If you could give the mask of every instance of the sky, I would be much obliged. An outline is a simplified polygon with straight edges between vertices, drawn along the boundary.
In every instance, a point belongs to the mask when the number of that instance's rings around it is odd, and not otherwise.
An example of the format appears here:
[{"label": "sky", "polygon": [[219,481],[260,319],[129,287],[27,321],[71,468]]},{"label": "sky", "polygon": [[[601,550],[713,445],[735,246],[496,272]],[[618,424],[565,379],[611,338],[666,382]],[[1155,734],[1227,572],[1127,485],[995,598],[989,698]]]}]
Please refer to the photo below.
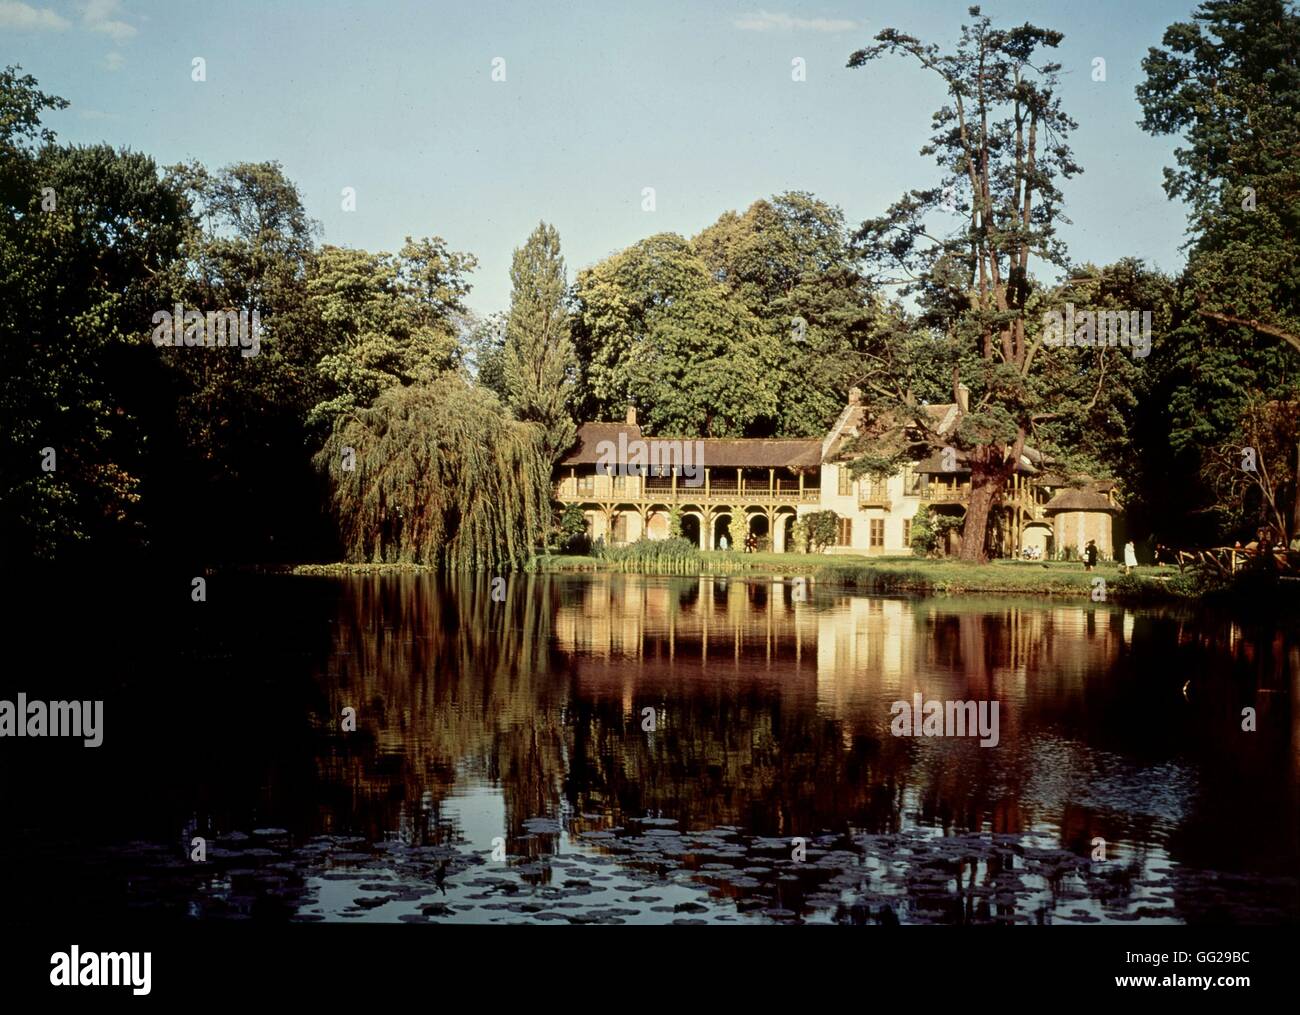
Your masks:
[{"label": "sky", "polygon": [[[541,219],[557,226],[570,275],[650,235],[671,230],[691,237],[723,213],[786,190],[805,190],[843,209],[850,226],[881,213],[907,189],[935,186],[939,169],[919,152],[945,95],[936,78],[899,56],[850,71],[847,57],[887,26],[951,48],[970,0],[895,0],[876,2],[546,0],[366,3],[247,0],[0,0],[0,65],[16,64],[72,106],[46,117],[64,143],[107,143],[149,153],[161,166],[195,158],[212,169],[242,161],[279,161],[329,244],[395,252],[407,236],[437,235],[479,259],[468,304],[482,314],[508,309],[510,257]],[[1167,272],[1181,268],[1186,212],[1163,195],[1162,168],[1173,163],[1174,139],[1143,134],[1135,92],[1142,58],[1171,22],[1188,19],[1194,0],[1002,0],[982,7],[1001,26],[1031,22],[1062,31],[1060,100],[1079,125],[1070,142],[1085,173],[1063,183],[1069,224],[1061,232],[1076,263],[1137,256]],[[193,81],[194,58],[203,58],[206,80]],[[343,211],[345,187],[355,189],[355,210]],[[806,81],[793,81],[794,59],[803,59]],[[1093,80],[1097,57],[1105,60],[1105,81]],[[646,187],[654,188],[654,210],[643,210]]]}]

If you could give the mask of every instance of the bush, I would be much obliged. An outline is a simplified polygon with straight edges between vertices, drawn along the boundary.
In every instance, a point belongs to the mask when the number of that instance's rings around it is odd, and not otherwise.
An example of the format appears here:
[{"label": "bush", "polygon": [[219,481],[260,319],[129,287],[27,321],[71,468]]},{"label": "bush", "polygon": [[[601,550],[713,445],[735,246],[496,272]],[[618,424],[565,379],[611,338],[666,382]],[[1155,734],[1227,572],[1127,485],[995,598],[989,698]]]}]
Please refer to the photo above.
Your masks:
[{"label": "bush", "polygon": [[806,526],[807,540],[812,552],[820,552],[827,546],[835,542],[838,537],[838,516],[832,509],[810,513],[803,518]]}]

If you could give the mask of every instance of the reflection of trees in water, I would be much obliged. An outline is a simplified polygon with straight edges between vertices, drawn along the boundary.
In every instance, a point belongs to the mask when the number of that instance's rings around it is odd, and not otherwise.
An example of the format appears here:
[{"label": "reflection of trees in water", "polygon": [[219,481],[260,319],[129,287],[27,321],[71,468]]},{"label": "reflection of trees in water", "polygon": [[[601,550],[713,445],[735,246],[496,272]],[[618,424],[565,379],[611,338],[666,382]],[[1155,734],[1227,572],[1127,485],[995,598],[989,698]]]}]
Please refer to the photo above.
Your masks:
[{"label": "reflection of trees in water", "polygon": [[507,580],[504,602],[493,602],[491,577],[450,575],[436,578],[358,579],[350,582],[335,619],[334,648],[328,674],[328,725],[336,731],[343,707],[358,708],[358,730],[374,738],[333,732],[321,761],[323,779],[335,792],[321,810],[324,823],[332,813],[349,815],[357,832],[377,837],[402,826],[420,840],[439,822],[443,802],[464,774],[501,782],[505,792],[508,826],[516,834],[525,818],[555,812],[563,770],[559,727],[566,697],[564,685],[552,679],[550,625],[552,585],[543,578],[515,575]]},{"label": "reflection of trees in water", "polygon": [[[555,848],[552,835],[520,841],[527,818],[568,813],[577,830],[651,813],[676,818],[682,828],[736,825],[760,835],[789,836],[853,829],[886,833],[914,820],[947,830],[1017,833],[1049,823],[1060,827],[1060,845],[1085,856],[1097,834],[1114,844],[1152,842],[1168,835],[1167,818],[1096,794],[1080,804],[1093,757],[1113,758],[1121,769],[1100,774],[1124,783],[1187,751],[1189,724],[1200,732],[1201,762],[1223,747],[1222,720],[1203,709],[1239,710],[1238,697],[1276,688],[1280,693],[1259,711],[1284,721],[1280,750],[1276,730],[1215,764],[1243,779],[1285,752],[1296,721],[1287,709],[1297,676],[1296,639],[1270,630],[1264,638],[1166,613],[974,600],[881,601],[821,594],[796,605],[787,586],[773,583],[599,575],[512,577],[503,603],[492,602],[490,577],[351,581],[337,616],[328,681],[330,724],[351,703],[374,744],[332,733],[321,765],[331,795],[321,806],[323,824],[347,814],[356,830],[375,837],[396,829],[417,840],[430,838],[456,782],[472,775],[501,784],[513,854]],[[931,699],[998,700],[1001,746],[984,750],[972,740],[911,740],[889,736],[888,702],[918,692]],[[1228,791],[1211,771],[1185,806],[1221,816]],[[1273,802],[1254,823],[1294,847],[1295,831]],[[1180,666],[1204,674],[1200,711],[1182,707]],[[657,730],[641,730],[644,707],[657,709]],[[1292,770],[1272,790],[1296,797]],[[1225,832],[1210,833],[1200,848],[1213,854]],[[1195,850],[1175,834],[1171,848]]]}]

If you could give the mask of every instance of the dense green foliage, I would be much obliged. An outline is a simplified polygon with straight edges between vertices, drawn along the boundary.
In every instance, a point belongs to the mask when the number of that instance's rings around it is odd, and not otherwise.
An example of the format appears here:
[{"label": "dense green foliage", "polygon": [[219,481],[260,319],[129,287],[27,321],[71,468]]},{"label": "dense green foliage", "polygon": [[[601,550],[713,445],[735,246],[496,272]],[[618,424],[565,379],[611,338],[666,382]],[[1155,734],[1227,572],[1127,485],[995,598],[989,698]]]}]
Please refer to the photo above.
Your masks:
[{"label": "dense green foliage", "polygon": [[509,404],[519,419],[539,424],[544,434],[544,458],[551,464],[573,444],[577,430],[568,409],[571,398],[574,358],[567,304],[566,279],[558,231],[542,222],[514,254],[511,271],[512,289],[511,307],[506,323],[506,337],[501,356],[501,370]]},{"label": "dense green foliage", "polygon": [[863,368],[863,355],[885,314],[856,268],[841,212],[805,193],[789,193],[755,203],[742,215],[730,211],[692,240],[666,233],[650,237],[580,273],[576,285],[575,344],[579,354],[578,413],[584,419],[619,419],[629,401],[639,406],[641,423],[662,436],[810,436],[823,434],[843,407],[848,390]]},{"label": "dense green foliage", "polygon": [[[855,68],[892,54],[921,64],[940,104],[926,149],[939,171],[853,231],[838,209],[801,190],[779,194],[723,214],[696,235],[653,234],[567,279],[557,230],[542,222],[514,253],[510,312],[478,318],[465,307],[476,259],[436,236],[408,238],[395,254],[323,245],[296,186],[275,162],[160,167],[141,152],[59,144],[41,116],[66,104],[13,67],[0,73],[0,519],[5,563],[126,558],[190,565],[338,558],[502,569],[519,566],[546,540],[572,550],[586,541],[581,511],[549,504],[549,465],[572,445],[575,420],[621,420],[629,403],[654,437],[822,436],[857,387],[869,412],[853,471],[881,475],[944,444],[963,450],[974,471],[961,555],[974,561],[986,554],[992,506],[1026,447],[1045,452],[1067,476],[1116,479],[1129,537],[1184,546],[1253,538],[1259,525],[1300,538],[1300,15],[1288,0],[1205,0],[1148,52],[1137,94],[1146,131],[1180,138],[1164,190],[1189,206],[1187,267],[1167,278],[1117,249],[1104,265],[1074,263],[1059,236],[1066,182],[1079,172],[1067,144],[1074,125],[1056,95],[1058,31],[1029,25],[1000,29],[975,9],[951,51],[887,28],[848,61]],[[154,345],[153,318],[179,304],[202,311],[241,309],[260,314],[260,352]],[[1048,346],[1043,315],[1068,303],[1078,311],[1151,311],[1150,356],[1125,348]],[[790,550],[823,549],[839,537],[833,511],[799,519]],[[957,518],[923,512],[913,520],[912,547],[933,553]],[[636,549],[638,565],[678,567],[682,519],[674,515],[665,549]],[[952,434],[936,435],[924,405],[960,401],[965,388],[970,403]],[[732,548],[744,545],[740,520],[727,531]],[[1260,467],[1240,468],[1247,446]]]},{"label": "dense green foliage", "polygon": [[460,569],[521,569],[541,541],[550,522],[550,472],[540,453],[542,435],[535,425],[513,421],[494,395],[449,371],[427,385],[394,386],[385,390],[371,407],[350,415],[334,431],[316,458],[332,479],[333,501],[348,559],[359,562],[413,562]]},{"label": "dense green foliage", "polygon": [[[1294,404],[1300,397],[1300,11],[1284,0],[1213,0],[1197,7],[1190,21],[1174,23],[1144,61],[1146,77],[1137,90],[1147,131],[1180,136],[1176,167],[1165,168],[1165,192],[1188,203],[1189,260],[1180,287],[1167,369],[1151,401],[1169,406],[1162,433],[1152,433],[1152,442],[1165,438],[1171,451],[1163,473],[1172,480],[1147,489],[1155,511],[1177,517],[1177,538],[1198,542],[1267,522],[1294,537],[1300,534],[1300,442],[1277,432],[1297,429]],[[1263,482],[1243,485],[1222,470],[1231,467],[1226,450],[1255,446],[1265,465],[1255,476]],[[1283,439],[1261,443],[1258,408],[1267,404],[1275,423],[1262,428]]]}]

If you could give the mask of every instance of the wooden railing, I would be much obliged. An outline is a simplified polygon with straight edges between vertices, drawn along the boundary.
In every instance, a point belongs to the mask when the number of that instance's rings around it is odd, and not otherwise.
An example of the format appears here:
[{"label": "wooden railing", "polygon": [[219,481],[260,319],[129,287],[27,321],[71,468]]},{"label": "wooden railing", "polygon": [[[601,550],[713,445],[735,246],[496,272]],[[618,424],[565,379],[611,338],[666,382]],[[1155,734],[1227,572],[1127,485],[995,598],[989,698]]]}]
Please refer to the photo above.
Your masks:
[{"label": "wooden railing", "polygon": [[[821,494],[820,487],[806,487],[801,491],[796,483],[781,483],[771,486],[758,482],[738,484],[735,479],[710,481],[709,485],[689,486],[679,482],[676,488],[675,502],[720,503],[739,501],[754,503],[774,502],[781,503],[819,503]],[[624,488],[614,485],[595,488],[576,486],[569,480],[563,480],[556,484],[555,497],[563,501],[622,500],[632,502],[674,502],[672,482],[657,477],[646,479],[638,491],[631,483]]]}]

